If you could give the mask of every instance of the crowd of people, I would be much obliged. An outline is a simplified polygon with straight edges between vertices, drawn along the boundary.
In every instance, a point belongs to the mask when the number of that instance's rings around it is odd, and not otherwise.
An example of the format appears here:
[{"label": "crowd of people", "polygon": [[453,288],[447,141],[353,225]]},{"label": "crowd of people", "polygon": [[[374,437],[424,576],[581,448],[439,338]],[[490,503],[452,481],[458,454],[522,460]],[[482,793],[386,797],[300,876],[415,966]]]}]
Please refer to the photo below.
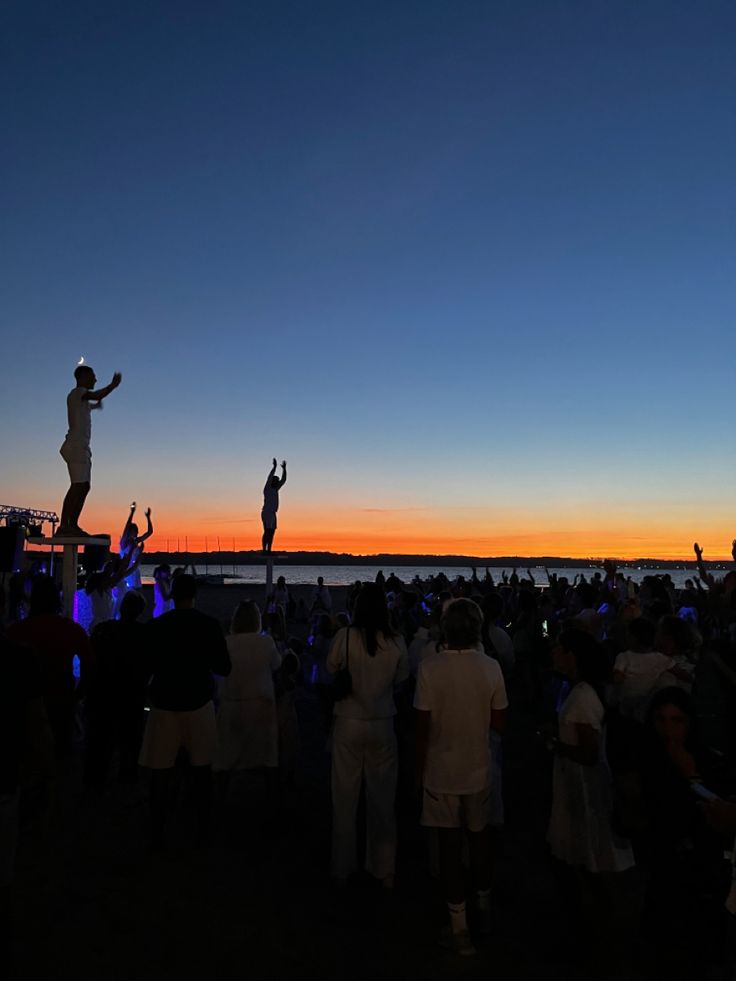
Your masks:
[{"label": "crowd of people", "polygon": [[61,762],[77,749],[82,718],[85,785],[99,792],[114,778],[134,784],[147,772],[151,849],[167,850],[172,822],[170,784],[177,769],[186,766],[196,813],[196,846],[209,841],[215,794],[225,808],[238,773],[261,774],[265,809],[277,809],[300,780],[300,702],[314,702],[331,762],[332,845],[329,871],[337,889],[349,889],[354,877],[367,874],[389,892],[402,885],[397,870],[397,800],[412,812],[427,838],[427,862],[438,882],[448,911],[440,941],[460,956],[472,955],[490,928],[494,857],[503,846],[505,781],[504,742],[517,734],[547,766],[550,782],[546,841],[551,869],[581,958],[605,948],[609,962],[634,958],[658,976],[687,967],[696,976],[733,976],[736,898],[730,861],[736,833],[736,770],[733,705],[736,694],[736,569],[717,579],[707,569],[696,545],[697,574],[677,589],[668,575],[649,575],[638,585],[607,564],[590,578],[550,574],[543,589],[530,573],[430,579],[403,583],[396,574],[352,586],[340,611],[322,579],[313,590],[304,628],[283,575],[262,610],[251,600],[237,604],[227,636],[219,622],[196,608],[197,580],[184,571],[166,581],[168,609],[146,621],[145,601],[137,588],[126,588],[117,613],[95,623],[90,634],[60,614],[59,588],[46,574],[34,577],[27,612],[3,627],[0,783],[0,883],[10,883],[18,831],[19,797],[27,777],[52,779]]}]

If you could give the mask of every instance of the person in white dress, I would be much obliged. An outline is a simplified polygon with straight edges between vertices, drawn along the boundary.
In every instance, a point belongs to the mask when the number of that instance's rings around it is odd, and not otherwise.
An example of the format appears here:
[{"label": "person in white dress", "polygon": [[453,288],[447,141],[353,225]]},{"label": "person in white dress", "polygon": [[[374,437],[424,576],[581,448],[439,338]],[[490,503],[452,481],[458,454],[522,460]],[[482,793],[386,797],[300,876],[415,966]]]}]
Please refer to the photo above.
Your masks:
[{"label": "person in white dress", "polygon": [[238,605],[234,614],[227,644],[232,666],[230,676],[220,679],[218,687],[219,706],[217,716],[217,748],[213,765],[214,771],[228,771],[278,766],[278,729],[273,674],[280,667],[282,658],[272,637],[261,633],[261,617],[259,607],[254,602],[243,602]]},{"label": "person in white dress", "polygon": [[554,857],[567,865],[593,873],[624,871],[635,864],[630,842],[614,834],[610,818],[613,804],[611,775],[605,755],[604,706],[595,688],[605,671],[605,655],[592,636],[581,628],[569,628],[561,634],[553,651],[554,669],[568,678],[571,689],[560,709],[558,720],[558,738],[553,741],[555,751],[552,804],[548,833],[548,840]]},{"label": "person in white dress", "polygon": [[602,649],[589,632],[572,626],[561,634],[553,650],[554,669],[569,679],[570,691],[558,712],[558,739],[551,740],[555,751],[551,811],[548,829],[548,840],[553,857],[558,861],[555,869],[561,899],[570,920],[570,928],[580,933],[581,950],[587,944],[591,953],[606,947],[610,963],[623,970],[633,927],[628,912],[636,902],[631,893],[636,881],[620,875],[636,866],[631,843],[616,833],[612,826],[614,798],[612,778],[605,755],[604,707],[596,687],[602,683],[607,669],[607,659]]},{"label": "person in white dress", "polygon": [[331,871],[337,882],[343,882],[357,869],[357,811],[361,787],[365,783],[367,845],[365,869],[388,888],[393,886],[395,870],[396,836],[395,800],[398,771],[397,741],[394,728],[395,704],[393,691],[409,677],[408,656],[404,640],[391,629],[385,595],[379,584],[365,584],[356,600],[352,627],[342,628],[335,636],[327,658],[327,668],[331,675],[347,667],[352,678],[352,693],[335,703],[331,776],[333,815]]},{"label": "person in white dress", "polygon": [[[146,509],[147,528],[145,533],[139,534],[139,527],[133,520],[137,505],[134,501],[130,507],[129,514],[120,539],[119,548],[120,559],[130,565],[136,558],[140,564],[145,547],[144,542],[153,535],[153,528],[150,508]],[[115,591],[115,616],[119,617],[120,608],[126,592],[130,590],[142,590],[142,581],[139,566],[136,565],[135,570],[120,581]]]}]

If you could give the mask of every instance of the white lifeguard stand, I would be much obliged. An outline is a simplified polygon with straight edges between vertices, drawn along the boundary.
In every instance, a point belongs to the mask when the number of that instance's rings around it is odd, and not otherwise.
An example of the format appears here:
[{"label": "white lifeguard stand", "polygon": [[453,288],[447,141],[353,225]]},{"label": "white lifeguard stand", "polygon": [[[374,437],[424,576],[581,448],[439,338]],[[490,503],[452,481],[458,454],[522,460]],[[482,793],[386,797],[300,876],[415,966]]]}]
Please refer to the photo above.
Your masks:
[{"label": "white lifeguard stand", "polygon": [[32,545],[48,546],[62,549],[62,577],[63,611],[64,615],[72,619],[74,614],[74,598],[77,588],[79,548],[86,546],[110,546],[111,542],[110,536],[98,536],[91,537],[84,536],[76,537],[38,537],[28,538],[27,542]]}]

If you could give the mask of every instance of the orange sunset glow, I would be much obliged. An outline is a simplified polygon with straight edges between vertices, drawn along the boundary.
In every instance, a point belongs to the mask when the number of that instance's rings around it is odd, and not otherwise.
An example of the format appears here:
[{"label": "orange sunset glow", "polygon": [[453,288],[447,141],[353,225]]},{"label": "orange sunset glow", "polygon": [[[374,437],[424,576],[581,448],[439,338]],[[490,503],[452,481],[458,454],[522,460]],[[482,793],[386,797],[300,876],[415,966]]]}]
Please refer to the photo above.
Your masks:
[{"label": "orange sunset glow", "polygon": [[[339,507],[318,509],[284,504],[279,514],[276,551],[327,551],[365,555],[381,553],[496,556],[559,556],[581,558],[612,556],[622,559],[651,558],[693,561],[692,542],[697,539],[704,549],[707,558],[722,561],[730,558],[730,546],[734,533],[725,516],[712,515],[690,527],[681,515],[645,515],[634,518],[597,520],[594,514],[579,511],[577,520],[560,508],[536,517],[509,509],[503,513],[447,511],[440,508],[387,510]],[[254,551],[260,547],[261,524],[257,514],[248,518],[224,511],[203,521],[194,510],[174,506],[159,518],[154,510],[154,533],[147,550],[215,551],[220,550]],[[114,530],[123,523],[119,510],[90,505],[88,524]]]}]

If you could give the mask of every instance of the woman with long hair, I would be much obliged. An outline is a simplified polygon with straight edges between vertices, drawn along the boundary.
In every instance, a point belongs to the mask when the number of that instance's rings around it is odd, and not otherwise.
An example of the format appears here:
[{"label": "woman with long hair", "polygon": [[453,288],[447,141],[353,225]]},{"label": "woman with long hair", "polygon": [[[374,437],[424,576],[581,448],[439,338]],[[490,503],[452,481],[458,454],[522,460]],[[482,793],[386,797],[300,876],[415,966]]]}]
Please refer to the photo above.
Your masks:
[{"label": "woman with long hair", "polygon": [[337,882],[345,882],[357,866],[356,814],[362,784],[365,780],[367,846],[366,851],[366,870],[390,889],[394,885],[396,837],[395,799],[398,768],[397,742],[394,728],[395,704],[393,691],[409,677],[408,657],[404,640],[392,630],[384,591],[377,583],[367,583],[356,597],[352,626],[343,628],[335,636],[327,660],[327,668],[333,675],[342,669],[348,670],[352,680],[351,692],[335,703],[332,754],[332,780],[333,822],[331,871]]},{"label": "woman with long hair", "polygon": [[272,637],[261,635],[261,613],[255,602],[241,602],[235,610],[227,643],[232,665],[231,674],[219,682],[219,708],[217,718],[218,745],[213,767],[215,771],[230,771],[238,769],[273,768],[278,767],[278,732],[273,674],[281,665],[281,656]]}]

